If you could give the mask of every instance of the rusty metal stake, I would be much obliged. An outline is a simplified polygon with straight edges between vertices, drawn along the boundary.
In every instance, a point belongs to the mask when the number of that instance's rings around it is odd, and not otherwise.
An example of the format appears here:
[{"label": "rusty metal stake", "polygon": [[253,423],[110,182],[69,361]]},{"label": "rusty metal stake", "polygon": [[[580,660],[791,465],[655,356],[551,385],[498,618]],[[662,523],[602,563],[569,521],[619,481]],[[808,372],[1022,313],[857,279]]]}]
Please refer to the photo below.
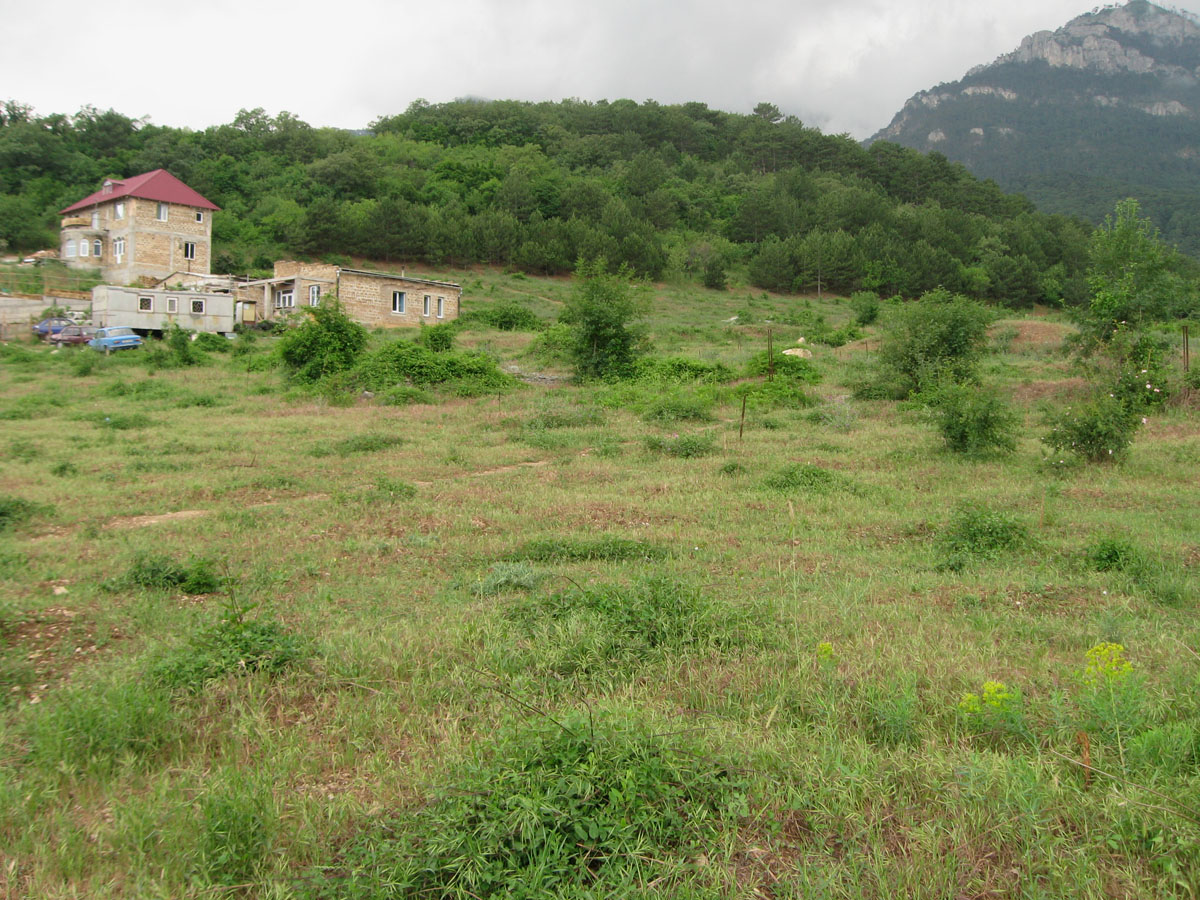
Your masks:
[{"label": "rusty metal stake", "polygon": [[747,399],[747,395],[743,394],[741,409],[741,413],[739,429],[739,441],[741,441],[743,437]]}]

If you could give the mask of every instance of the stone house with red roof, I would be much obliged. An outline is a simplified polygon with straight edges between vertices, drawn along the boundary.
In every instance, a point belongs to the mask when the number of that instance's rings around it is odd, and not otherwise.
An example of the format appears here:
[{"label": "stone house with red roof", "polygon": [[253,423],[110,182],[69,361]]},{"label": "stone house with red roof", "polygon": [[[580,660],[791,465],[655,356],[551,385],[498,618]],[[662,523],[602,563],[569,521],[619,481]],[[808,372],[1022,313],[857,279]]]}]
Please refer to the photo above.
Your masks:
[{"label": "stone house with red roof", "polygon": [[102,277],[107,283],[148,285],[210,273],[212,240],[212,213],[220,208],[164,170],[160,169],[123,180],[106,180],[100,190],[61,210],[60,259],[73,268],[100,268]]}]

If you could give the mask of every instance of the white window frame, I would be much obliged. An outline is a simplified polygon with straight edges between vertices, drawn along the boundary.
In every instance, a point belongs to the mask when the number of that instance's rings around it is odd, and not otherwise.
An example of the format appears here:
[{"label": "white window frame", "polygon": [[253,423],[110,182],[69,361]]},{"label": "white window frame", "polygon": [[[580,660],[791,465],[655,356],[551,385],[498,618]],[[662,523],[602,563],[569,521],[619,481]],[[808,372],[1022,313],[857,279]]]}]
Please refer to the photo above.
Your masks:
[{"label": "white window frame", "polygon": [[116,263],[121,265],[125,252],[125,237],[116,237],[113,241],[113,252]]},{"label": "white window frame", "polygon": [[195,210],[195,221],[198,223],[204,223],[204,212],[201,210]]},{"label": "white window frame", "polygon": [[137,300],[138,306],[138,312],[153,312],[154,305],[152,296],[139,296]]},{"label": "white window frame", "polygon": [[444,318],[444,312],[445,298],[442,296],[438,296],[437,301],[437,318]]},{"label": "white window frame", "polygon": [[102,242],[99,238],[92,242],[92,255],[97,258],[102,257]]},{"label": "white window frame", "polygon": [[201,298],[192,298],[189,303],[190,315],[205,315],[205,301]]},{"label": "white window frame", "polygon": [[276,289],[274,293],[274,309],[283,309],[294,308],[295,304],[293,290]]},{"label": "white window frame", "polygon": [[90,244],[89,240],[85,238],[80,241],[78,255],[82,258],[87,258],[90,253]]},{"label": "white window frame", "polygon": [[178,314],[178,297],[167,296],[166,301],[166,312],[169,314]]},{"label": "white window frame", "polygon": [[114,219],[121,220],[125,218],[125,203],[122,201],[117,201],[114,206]]},{"label": "white window frame", "polygon": [[431,305],[431,295],[424,295],[423,300],[423,317],[430,317]]},{"label": "white window frame", "polygon": [[94,229],[99,229],[100,217],[99,210],[94,208],[91,214],[91,227]]},{"label": "white window frame", "polygon": [[392,290],[392,313],[402,315],[406,313],[406,291]]},{"label": "white window frame", "polygon": [[185,242],[183,244],[183,253],[184,259],[194,261],[196,258],[196,246],[195,242]]},{"label": "white window frame", "polygon": [[64,252],[66,258],[75,258],[77,255],[77,246],[75,240],[72,238],[68,238],[65,244],[65,248]]},{"label": "white window frame", "polygon": [[309,285],[309,298],[308,302],[310,307],[318,307],[320,302],[320,285]]},{"label": "white window frame", "polygon": [[156,209],[156,221],[167,222],[169,219],[169,204],[164,202],[158,202]]}]

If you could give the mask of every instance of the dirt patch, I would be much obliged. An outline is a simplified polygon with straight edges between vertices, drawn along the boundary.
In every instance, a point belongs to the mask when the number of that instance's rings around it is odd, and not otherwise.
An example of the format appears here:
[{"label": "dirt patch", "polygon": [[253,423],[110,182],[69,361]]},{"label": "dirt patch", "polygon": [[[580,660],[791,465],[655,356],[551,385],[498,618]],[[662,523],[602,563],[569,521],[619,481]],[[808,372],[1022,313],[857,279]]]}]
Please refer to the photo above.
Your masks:
[{"label": "dirt patch", "polygon": [[111,521],[106,527],[115,530],[139,528],[159,524],[170,521],[191,519],[205,516],[209,514],[210,510],[181,510],[169,513],[118,518]]},{"label": "dirt patch", "polygon": [[[24,659],[29,684],[11,686],[10,694],[22,696],[28,703],[38,703],[47,691],[67,677],[75,666],[102,651],[97,641],[97,626],[79,611],[60,606],[49,607],[25,617],[0,634],[0,645],[15,651]],[[120,634],[115,628],[108,637],[119,638]]]},{"label": "dirt patch", "polygon": [[1029,349],[1042,350],[1052,349],[1061,345],[1066,338],[1076,330],[1071,327],[1063,324],[1045,321],[1031,321],[1027,319],[1018,320],[1001,320],[992,326],[991,333],[993,337],[1002,332],[1015,331],[1016,333],[1008,347],[1009,352],[1018,353]]},{"label": "dirt patch", "polygon": [[1070,400],[1079,400],[1087,397],[1091,389],[1089,382],[1081,376],[1056,380],[1032,381],[1016,386],[1013,391],[1013,400],[1018,403],[1029,404],[1045,400],[1065,401]]}]

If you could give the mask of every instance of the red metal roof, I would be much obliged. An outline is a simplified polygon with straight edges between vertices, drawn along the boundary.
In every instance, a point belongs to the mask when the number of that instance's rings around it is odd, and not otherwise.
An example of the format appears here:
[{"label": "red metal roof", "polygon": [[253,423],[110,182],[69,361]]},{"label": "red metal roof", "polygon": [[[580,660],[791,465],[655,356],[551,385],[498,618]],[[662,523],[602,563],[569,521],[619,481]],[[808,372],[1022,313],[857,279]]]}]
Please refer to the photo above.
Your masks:
[{"label": "red metal roof", "polygon": [[101,203],[124,197],[134,197],[189,206],[196,208],[215,210],[221,209],[162,168],[120,181],[112,179],[110,192],[103,189],[61,210],[59,214],[66,214]]}]

